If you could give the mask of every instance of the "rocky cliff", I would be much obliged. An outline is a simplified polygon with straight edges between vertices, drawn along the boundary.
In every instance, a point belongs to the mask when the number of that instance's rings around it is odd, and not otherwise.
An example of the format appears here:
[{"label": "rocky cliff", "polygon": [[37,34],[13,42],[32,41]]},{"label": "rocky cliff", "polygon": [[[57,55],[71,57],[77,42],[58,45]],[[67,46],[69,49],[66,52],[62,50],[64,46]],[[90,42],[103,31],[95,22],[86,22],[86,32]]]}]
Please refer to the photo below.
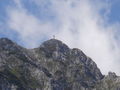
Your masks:
[{"label": "rocky cliff", "polygon": [[0,41],[0,90],[120,90],[120,79],[116,74],[111,72],[106,76],[102,75],[102,74],[97,66],[93,60],[89,57],[84,54],[81,50],[76,48],[72,49],[71,49],[66,45],[60,41],[55,39],[51,39],[42,43],[38,48],[31,49],[27,49],[22,47],[17,44],[6,38],[1,38]]}]

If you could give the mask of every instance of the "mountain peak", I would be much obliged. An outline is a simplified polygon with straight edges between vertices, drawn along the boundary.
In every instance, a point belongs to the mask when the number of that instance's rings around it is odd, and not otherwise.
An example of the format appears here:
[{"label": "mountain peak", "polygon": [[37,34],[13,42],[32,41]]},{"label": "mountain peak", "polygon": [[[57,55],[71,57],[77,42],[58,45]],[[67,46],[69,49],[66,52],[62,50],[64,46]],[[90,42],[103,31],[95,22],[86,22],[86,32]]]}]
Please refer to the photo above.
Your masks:
[{"label": "mountain peak", "polygon": [[59,52],[64,54],[65,53],[66,53],[70,50],[68,46],[61,41],[56,39],[52,39],[48,40],[42,43],[39,48],[43,51],[47,53],[47,54],[50,53],[48,54],[52,53],[51,54],[55,52]]},{"label": "mountain peak", "polygon": [[0,43],[7,43],[5,44],[13,43],[10,39],[6,38],[0,38]]},{"label": "mountain peak", "polygon": [[51,46],[51,45],[56,47],[57,46],[64,46],[68,48],[68,46],[61,41],[56,39],[52,39],[48,40],[44,42],[43,43],[41,46],[41,47],[45,46],[49,46],[47,45]]},{"label": "mountain peak", "polygon": [[18,45],[18,44],[7,38],[0,38],[0,50],[5,51],[3,50],[11,51],[9,52],[13,51],[17,51],[19,50],[17,49],[22,47]]},{"label": "mountain peak", "polygon": [[14,46],[17,44],[15,43],[11,40],[7,38],[0,38],[0,48],[9,49]]}]

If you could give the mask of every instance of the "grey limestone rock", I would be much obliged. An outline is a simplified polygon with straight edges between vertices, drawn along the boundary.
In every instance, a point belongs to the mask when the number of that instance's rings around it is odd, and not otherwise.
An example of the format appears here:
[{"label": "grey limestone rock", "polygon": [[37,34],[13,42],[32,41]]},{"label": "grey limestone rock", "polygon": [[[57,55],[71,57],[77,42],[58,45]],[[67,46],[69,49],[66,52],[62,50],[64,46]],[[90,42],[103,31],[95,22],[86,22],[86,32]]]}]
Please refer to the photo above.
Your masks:
[{"label": "grey limestone rock", "polygon": [[[55,39],[51,39],[42,43],[38,48],[31,49],[27,49],[22,47],[10,40],[6,38],[1,38],[0,41],[0,90],[119,90],[120,83],[120,78],[114,73],[110,72],[108,76],[104,76],[99,69],[94,61],[89,57],[84,54],[81,50],[76,48],[72,49],[70,49],[67,45],[60,41]],[[112,87],[114,88],[109,88]]]}]

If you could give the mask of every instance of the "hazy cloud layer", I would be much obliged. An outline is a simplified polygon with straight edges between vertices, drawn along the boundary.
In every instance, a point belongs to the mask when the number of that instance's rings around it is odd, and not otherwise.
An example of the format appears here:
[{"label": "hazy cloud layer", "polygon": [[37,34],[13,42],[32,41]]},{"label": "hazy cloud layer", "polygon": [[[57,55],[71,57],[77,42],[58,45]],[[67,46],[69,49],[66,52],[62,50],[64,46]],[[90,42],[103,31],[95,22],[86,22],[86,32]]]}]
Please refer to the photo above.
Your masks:
[{"label": "hazy cloud layer", "polygon": [[116,36],[117,31],[119,28],[119,23],[113,24],[112,25],[107,22],[109,13],[111,8],[110,9],[111,4],[108,2],[104,0],[53,0],[31,0],[30,2],[37,6],[38,11],[42,9],[48,11],[52,15],[53,13],[54,19],[53,21],[51,18],[45,21],[35,16],[34,13],[29,13],[29,10],[25,8],[21,0],[14,0],[14,3],[15,1],[17,8],[9,7],[10,9],[6,12],[8,12],[9,19],[7,23],[11,29],[19,33],[19,36],[24,43],[26,47],[33,47],[38,46],[41,40],[45,40],[46,38],[50,38],[55,34],[57,39],[61,40],[67,44],[72,48],[75,47],[79,48],[94,60],[100,68],[103,73],[105,74],[109,71],[114,71],[119,74],[120,74],[119,68],[120,58],[120,54],[119,56],[120,51],[120,47],[118,47],[119,43],[118,42],[119,36],[117,39]]}]

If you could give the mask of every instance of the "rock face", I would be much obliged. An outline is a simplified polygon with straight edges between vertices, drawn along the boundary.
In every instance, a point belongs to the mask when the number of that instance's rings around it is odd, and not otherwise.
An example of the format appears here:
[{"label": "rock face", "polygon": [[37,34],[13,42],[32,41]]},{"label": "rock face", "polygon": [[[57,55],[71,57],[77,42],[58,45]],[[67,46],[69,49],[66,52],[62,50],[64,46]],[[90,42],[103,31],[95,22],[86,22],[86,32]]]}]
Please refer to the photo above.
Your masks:
[{"label": "rock face", "polygon": [[109,72],[107,76],[103,77],[105,78],[103,79],[97,83],[95,87],[96,89],[94,90],[120,90],[120,77],[115,74],[116,73],[110,72]]},{"label": "rock face", "polygon": [[72,49],[71,49],[66,45],[60,41],[55,39],[51,39],[47,41],[46,41],[37,48],[31,49],[26,49],[18,45],[10,40],[6,38],[1,38],[0,41],[0,90],[120,90],[120,78],[114,73],[110,72],[108,76],[106,76],[102,75],[102,74],[97,66],[94,61],[83,53],[82,51],[76,48]]}]

